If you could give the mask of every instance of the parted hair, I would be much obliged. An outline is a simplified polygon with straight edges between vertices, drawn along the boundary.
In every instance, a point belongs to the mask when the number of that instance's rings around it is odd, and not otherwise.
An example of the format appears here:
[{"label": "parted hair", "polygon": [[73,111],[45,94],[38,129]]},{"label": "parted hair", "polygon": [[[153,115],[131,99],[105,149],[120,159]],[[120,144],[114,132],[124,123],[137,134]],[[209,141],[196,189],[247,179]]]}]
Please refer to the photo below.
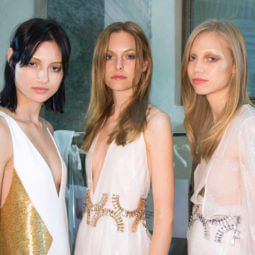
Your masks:
[{"label": "parted hair", "polygon": [[0,94],[0,105],[9,109],[10,111],[15,112],[17,105],[17,98],[15,82],[15,68],[18,63],[22,66],[27,66],[30,60],[39,46],[46,41],[55,41],[59,48],[62,56],[63,76],[59,89],[55,94],[44,103],[47,110],[51,110],[55,112],[63,112],[63,107],[65,99],[65,89],[64,84],[66,76],[68,72],[69,59],[71,50],[70,43],[67,35],[60,25],[54,21],[46,19],[34,18],[20,24],[15,31],[10,43],[10,47],[14,52],[8,61],[6,61],[4,75],[4,87]]},{"label": "parted hair", "polygon": [[[228,21],[222,20],[206,20],[195,28],[190,35],[187,41],[183,56],[181,72],[181,91],[185,114],[184,123],[192,154],[195,161],[199,163],[202,158],[208,161],[211,157],[216,149],[229,123],[235,116],[243,104],[251,103],[246,90],[247,74],[247,57],[244,39],[240,31],[235,25]],[[188,76],[187,69],[189,61],[189,57],[191,48],[195,39],[201,34],[210,31],[211,31],[222,37],[227,43],[232,56],[235,67],[235,73],[232,75],[228,99],[219,119],[214,123],[212,112],[206,97],[205,95],[197,95],[194,90]]]},{"label": "parted hair", "polygon": [[132,35],[135,41],[136,49],[136,64],[135,66],[136,74],[140,74],[144,61],[147,61],[148,66],[145,72],[142,72],[139,82],[133,88],[133,94],[131,99],[127,105],[122,111],[115,127],[109,137],[108,143],[115,141],[117,145],[124,145],[136,139],[139,134],[143,131],[147,123],[146,118],[151,84],[152,68],[152,56],[149,42],[143,30],[136,23],[128,21],[130,22],[116,22],[111,24],[104,29],[99,36],[94,50],[92,68],[92,82],[90,102],[86,116],[87,120],[83,148],[86,152],[90,147],[93,140],[108,118],[111,114],[114,101],[111,89],[108,88],[104,80],[106,60],[106,56],[108,48],[109,40],[111,34],[123,31]]}]

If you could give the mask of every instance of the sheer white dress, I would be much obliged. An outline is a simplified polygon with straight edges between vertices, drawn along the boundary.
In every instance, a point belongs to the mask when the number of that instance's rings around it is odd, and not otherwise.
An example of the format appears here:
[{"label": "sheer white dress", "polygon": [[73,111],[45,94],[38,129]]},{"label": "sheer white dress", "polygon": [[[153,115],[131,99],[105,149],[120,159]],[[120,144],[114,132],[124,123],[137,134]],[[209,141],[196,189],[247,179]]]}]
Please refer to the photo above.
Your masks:
[{"label": "sheer white dress", "polygon": [[[236,116],[231,122],[227,128],[223,137],[218,147],[209,161],[202,160],[195,170],[194,179],[194,193],[191,199],[195,206],[191,220],[189,230],[187,235],[188,239],[188,255],[255,255],[255,109],[249,105],[244,105]],[[205,188],[204,197],[199,194],[203,188]]]},{"label": "sheer white dress", "polygon": [[88,189],[86,196],[86,211],[82,221],[79,227],[75,249],[75,255],[144,255],[149,254],[150,237],[144,225],[145,200],[148,194],[150,186],[150,180],[148,168],[145,142],[143,132],[135,141],[123,146],[117,146],[113,141],[110,145],[105,158],[96,188],[93,193],[92,176],[92,153],[96,143],[97,137],[93,142],[86,158],[86,165]]}]

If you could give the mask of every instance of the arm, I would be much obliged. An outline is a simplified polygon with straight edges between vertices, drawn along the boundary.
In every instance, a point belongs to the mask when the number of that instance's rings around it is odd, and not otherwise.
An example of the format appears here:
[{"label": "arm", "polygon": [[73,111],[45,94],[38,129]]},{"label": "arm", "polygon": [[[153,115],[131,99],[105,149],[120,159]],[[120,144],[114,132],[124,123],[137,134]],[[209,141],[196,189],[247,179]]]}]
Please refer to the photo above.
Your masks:
[{"label": "arm", "polygon": [[0,205],[2,206],[7,196],[8,192],[7,190],[3,189],[3,181],[4,173],[8,164],[12,158],[12,145],[10,132],[8,127],[7,124],[4,119],[0,117]]},{"label": "arm", "polygon": [[168,115],[157,110],[152,109],[148,120],[148,124],[145,133],[146,144],[147,146],[148,162],[151,176],[153,200],[154,202],[154,226],[152,240],[150,250],[150,255],[166,255],[168,254],[172,236],[174,203],[174,176],[173,165],[172,136],[170,120]]},{"label": "arm", "polygon": [[248,119],[243,123],[239,137],[239,148],[240,164],[242,184],[242,192],[243,196],[242,201],[242,216],[241,223],[243,226],[242,230],[243,238],[246,242],[242,244],[242,249],[245,254],[255,254],[255,219],[254,215],[255,211],[255,116]]}]

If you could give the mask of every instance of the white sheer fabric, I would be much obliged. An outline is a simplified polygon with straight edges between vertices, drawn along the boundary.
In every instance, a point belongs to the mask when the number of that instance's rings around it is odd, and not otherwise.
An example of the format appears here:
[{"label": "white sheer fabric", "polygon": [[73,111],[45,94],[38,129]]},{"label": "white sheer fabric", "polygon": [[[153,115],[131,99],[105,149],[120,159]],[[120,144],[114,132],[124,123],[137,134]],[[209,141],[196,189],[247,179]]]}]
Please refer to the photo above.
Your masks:
[{"label": "white sheer fabric", "polygon": [[[218,147],[209,161],[202,160],[195,171],[194,178],[194,193],[191,200],[194,204],[200,205],[201,214],[207,219],[212,219],[221,215],[236,216],[240,216],[241,220],[238,229],[240,232],[240,239],[236,239],[234,246],[232,243],[233,231],[230,231],[223,235],[222,242],[217,244],[214,240],[215,231],[220,227],[213,226],[209,226],[210,235],[209,240],[205,239],[203,235],[203,228],[201,222],[197,221],[193,223],[188,232],[188,247],[190,255],[198,255],[202,254],[213,255],[217,254],[228,255],[254,255],[255,253],[255,109],[249,105],[244,105],[236,116],[229,125]],[[204,196],[201,200],[200,191],[205,188]]]},{"label": "white sheer fabric", "polygon": [[[86,161],[87,180],[90,197],[92,203],[97,204],[106,193],[108,197],[102,209],[109,209],[113,211],[118,215],[118,210],[114,209],[113,195],[118,195],[121,207],[130,211],[137,209],[141,198],[146,198],[149,192],[150,184],[150,180],[147,161],[146,147],[143,134],[141,134],[135,141],[123,146],[117,146],[113,141],[109,146],[101,171],[99,179],[96,188],[93,193],[92,176],[92,155],[97,139],[93,142],[90,149],[87,154]],[[123,232],[117,230],[118,226],[114,218],[108,215],[100,216],[95,226],[88,225],[87,222],[88,213],[85,214],[79,227],[75,249],[75,255],[144,255],[149,254],[150,238],[141,220],[138,221],[136,232],[132,232],[132,227],[135,221],[135,217],[127,217],[120,215],[123,222]],[[90,218],[93,219],[93,212]]]}]

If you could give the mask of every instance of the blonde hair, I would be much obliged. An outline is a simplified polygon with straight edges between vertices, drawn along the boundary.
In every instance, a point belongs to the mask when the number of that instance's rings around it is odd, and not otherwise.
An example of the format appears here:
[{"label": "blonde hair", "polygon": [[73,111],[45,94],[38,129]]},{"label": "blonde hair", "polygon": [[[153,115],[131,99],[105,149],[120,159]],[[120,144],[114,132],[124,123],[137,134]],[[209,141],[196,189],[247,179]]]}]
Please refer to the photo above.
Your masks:
[{"label": "blonde hair", "polygon": [[144,61],[149,65],[144,73],[143,71],[137,86],[134,86],[134,92],[130,101],[126,107],[121,113],[118,121],[113,131],[109,136],[108,143],[115,141],[117,145],[123,145],[136,139],[139,134],[143,131],[146,125],[146,114],[148,106],[149,94],[151,85],[152,67],[152,58],[151,49],[147,38],[142,29],[136,24],[132,22],[115,22],[106,27],[99,36],[94,51],[92,69],[92,84],[90,101],[86,117],[87,117],[87,123],[85,133],[83,148],[86,152],[90,147],[93,140],[99,131],[103,126],[108,117],[111,115],[113,103],[113,97],[112,92],[106,85],[104,81],[106,58],[110,36],[112,33],[124,31],[132,35],[135,41],[136,47],[136,64],[135,68],[137,73],[141,72]]},{"label": "blonde hair", "polygon": [[[228,125],[237,113],[242,105],[246,103],[251,104],[246,90],[247,70],[247,60],[246,49],[244,39],[239,29],[230,22],[226,21],[212,20],[207,20],[196,27],[192,32],[187,41],[183,57],[181,73],[181,85],[182,97],[185,113],[184,123],[193,157],[196,162],[200,162],[201,158],[208,160],[210,159],[217,147]],[[190,51],[194,41],[201,33],[212,31],[224,38],[227,43],[232,56],[235,67],[235,73],[232,77],[231,82],[231,88],[229,91],[229,96],[224,109],[218,121],[214,122],[210,107],[205,95],[197,95],[194,90],[190,81],[187,73]]]}]

